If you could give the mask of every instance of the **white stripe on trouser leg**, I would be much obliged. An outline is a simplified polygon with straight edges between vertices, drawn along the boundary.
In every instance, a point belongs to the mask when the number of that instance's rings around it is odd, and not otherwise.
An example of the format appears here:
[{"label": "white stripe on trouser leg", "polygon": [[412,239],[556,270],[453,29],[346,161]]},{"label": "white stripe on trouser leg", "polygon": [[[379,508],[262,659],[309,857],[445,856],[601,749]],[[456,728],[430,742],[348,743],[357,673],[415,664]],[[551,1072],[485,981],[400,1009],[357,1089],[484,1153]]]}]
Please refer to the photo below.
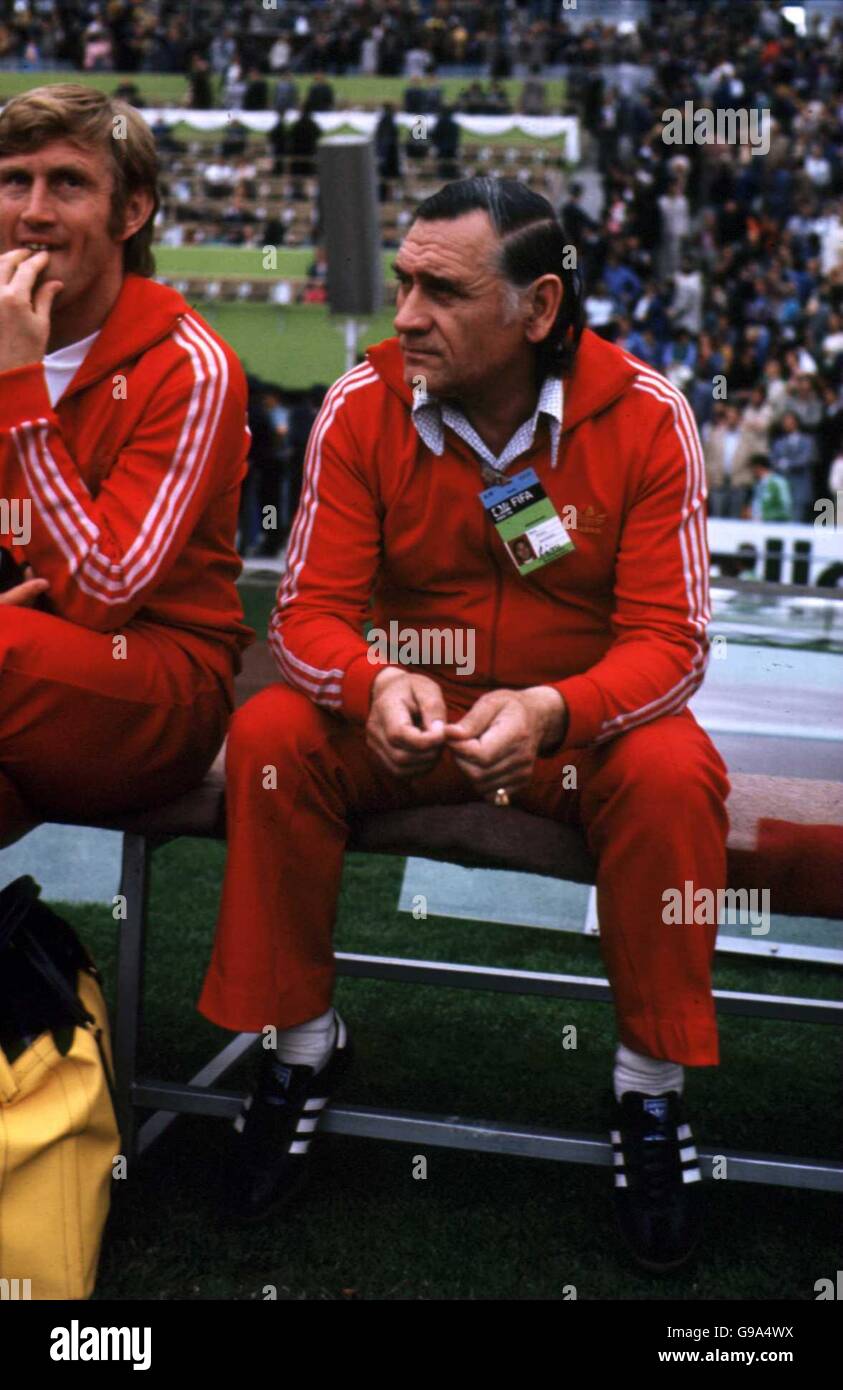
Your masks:
[{"label": "white stripe on trouser leg", "polygon": [[695,1166],[695,1168],[683,1171],[683,1183],[688,1183],[696,1181],[701,1181],[701,1173],[699,1168]]},{"label": "white stripe on trouser leg", "polygon": [[327,1097],[311,1097],[305,1103],[304,1110],[309,1112],[321,1110],[327,1102]]},{"label": "white stripe on trouser leg", "polygon": [[314,1131],[318,1123],[318,1116],[310,1119],[302,1117],[297,1124],[296,1129],[296,1133],[305,1133]]},{"label": "white stripe on trouser leg", "polygon": [[307,1153],[309,1146],[310,1140],[302,1140],[300,1141],[294,1141],[290,1146],[288,1152],[291,1154],[302,1154]]},{"label": "white stripe on trouser leg", "polygon": [[680,1159],[684,1162],[692,1160],[697,1161],[697,1153],[695,1145],[692,1144],[680,1149]]},{"label": "white stripe on trouser leg", "polygon": [[690,1140],[692,1136],[690,1125],[685,1122],[677,1127],[677,1139],[680,1141]]},{"label": "white stripe on trouser leg", "polygon": [[615,1173],[615,1187],[627,1187],[627,1178],[625,1174],[621,1173]]}]

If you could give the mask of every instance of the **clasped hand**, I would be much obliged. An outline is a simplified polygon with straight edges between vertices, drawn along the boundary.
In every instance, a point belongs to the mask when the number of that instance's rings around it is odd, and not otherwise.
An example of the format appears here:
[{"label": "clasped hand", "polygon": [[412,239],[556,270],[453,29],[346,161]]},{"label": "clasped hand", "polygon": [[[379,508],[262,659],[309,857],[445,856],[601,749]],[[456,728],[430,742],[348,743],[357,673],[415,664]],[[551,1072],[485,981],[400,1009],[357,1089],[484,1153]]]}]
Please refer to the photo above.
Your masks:
[{"label": "clasped hand", "polygon": [[537,755],[555,745],[563,733],[565,706],[561,695],[549,685],[519,690],[500,689],[484,694],[458,722],[448,722],[445,700],[437,682],[428,676],[385,667],[375,680],[366,731],[367,745],[394,776],[406,778],[421,776],[433,768],[447,745],[459,769],[468,777],[480,797],[490,799],[501,786],[512,794],[528,785]]}]

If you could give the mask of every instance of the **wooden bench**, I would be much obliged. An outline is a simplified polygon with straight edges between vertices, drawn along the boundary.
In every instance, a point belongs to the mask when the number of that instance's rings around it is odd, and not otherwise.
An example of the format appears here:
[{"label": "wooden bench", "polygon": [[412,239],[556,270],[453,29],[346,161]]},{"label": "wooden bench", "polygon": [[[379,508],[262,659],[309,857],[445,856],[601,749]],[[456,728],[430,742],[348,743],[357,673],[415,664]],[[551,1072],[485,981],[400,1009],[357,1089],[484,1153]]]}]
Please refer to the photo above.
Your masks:
[{"label": "wooden bench", "polygon": [[[224,839],[224,752],[223,748],[200,787],[158,809],[95,823],[123,834],[121,890],[128,905],[120,933],[114,1049],[120,1124],[126,1155],[143,1152],[180,1113],[235,1117],[243,1099],[239,1093],[218,1089],[215,1083],[258,1041],[259,1035],[240,1034],[187,1083],[177,1084],[138,1078],[137,1057],[142,1024],[145,939],[151,855],[156,847],[180,836]],[[840,863],[843,859],[843,784],[737,773],[729,802],[728,876],[730,888],[771,888],[771,911],[837,918],[843,916]],[[368,815],[354,825],[349,848],[374,853],[415,855],[466,865],[485,865],[593,884],[596,868],[580,831],[519,810],[471,803]],[[324,1129],[345,1134],[608,1165],[612,1162],[610,1143],[602,1137],[449,1117],[336,1105],[325,1116]],[[604,979],[337,952],[338,972],[345,976],[609,1002],[612,994]],[[830,1160],[802,1159],[726,1151],[731,1179],[843,1191],[843,1164]],[[800,1022],[843,1023],[843,1003],[784,996],[715,990],[717,1012]],[[276,677],[266,643],[250,648],[237,687],[238,705]],[[136,1132],[137,1113],[142,1110],[158,1111]],[[703,1172],[709,1171],[713,1155],[702,1152]]]}]

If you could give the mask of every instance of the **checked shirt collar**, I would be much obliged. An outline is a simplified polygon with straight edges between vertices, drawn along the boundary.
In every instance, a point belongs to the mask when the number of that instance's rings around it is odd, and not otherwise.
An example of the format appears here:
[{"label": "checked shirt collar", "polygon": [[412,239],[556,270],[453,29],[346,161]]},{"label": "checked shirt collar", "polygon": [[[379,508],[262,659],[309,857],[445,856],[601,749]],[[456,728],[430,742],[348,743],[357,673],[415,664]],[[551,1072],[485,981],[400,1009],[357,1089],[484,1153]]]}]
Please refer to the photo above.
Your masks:
[{"label": "checked shirt collar", "polygon": [[441,455],[444,451],[444,428],[449,426],[469,445],[488,468],[501,473],[517,458],[532,446],[540,415],[547,417],[551,440],[551,467],[556,466],[562,424],[564,397],[562,379],[548,375],[544,381],[535,410],[531,416],[519,426],[499,456],[495,456],[479,436],[463,413],[448,402],[442,402],[428,395],[420,388],[415,392],[412,413],[413,422],[422,441],[434,454]]}]

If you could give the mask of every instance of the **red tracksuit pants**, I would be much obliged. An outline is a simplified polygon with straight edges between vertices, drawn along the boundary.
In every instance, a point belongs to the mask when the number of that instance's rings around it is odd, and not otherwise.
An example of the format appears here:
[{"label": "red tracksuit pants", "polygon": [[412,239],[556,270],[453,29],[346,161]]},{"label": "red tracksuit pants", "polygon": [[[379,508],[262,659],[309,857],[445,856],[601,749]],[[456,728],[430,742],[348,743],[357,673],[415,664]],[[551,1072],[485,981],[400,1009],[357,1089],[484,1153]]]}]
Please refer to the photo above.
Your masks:
[{"label": "red tracksuit pants", "polygon": [[[0,848],[46,819],[85,819],[144,809],[177,796],[200,781],[222,743],[233,702],[231,673],[224,675],[229,659],[217,643],[206,664],[158,624],[132,621],[118,634],[96,632],[33,608],[0,605]],[[112,640],[123,634],[125,647]]]},{"label": "red tracksuit pants", "polygon": [[[228,1029],[259,1032],[266,1024],[285,1029],[323,1013],[331,1003],[335,972],[332,933],[351,813],[476,799],[472,787],[446,752],[434,770],[414,780],[394,779],[367,750],[362,728],[321,710],[302,694],[278,683],[252,698],[232,717],[227,746],[228,857],[214,951],[199,1004],[202,1014]],[[717,1064],[718,1046],[710,970],[716,926],[665,924],[663,891],[693,881],[696,889],[725,887],[728,783],[725,765],[708,737],[688,711],[638,727],[599,748],[566,750],[536,763],[532,782],[512,803],[545,816],[582,824],[598,864],[597,888],[602,950],[613,993],[620,1039],[630,1048],[650,1056],[693,1065]],[[563,767],[577,767],[577,788],[563,789]]]}]

